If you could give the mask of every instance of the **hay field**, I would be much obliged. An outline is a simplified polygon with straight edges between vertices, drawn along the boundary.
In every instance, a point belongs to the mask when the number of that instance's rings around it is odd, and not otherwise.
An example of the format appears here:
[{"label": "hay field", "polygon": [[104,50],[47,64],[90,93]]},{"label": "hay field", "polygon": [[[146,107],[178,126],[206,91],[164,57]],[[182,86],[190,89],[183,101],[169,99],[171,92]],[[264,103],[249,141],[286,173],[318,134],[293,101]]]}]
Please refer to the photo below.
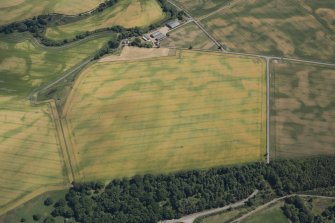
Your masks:
[{"label": "hay field", "polygon": [[64,108],[64,125],[68,132],[68,144],[72,146],[72,158],[77,164],[78,175],[84,180],[117,178],[146,173],[161,173],[187,169],[203,168],[247,162],[264,160],[265,148],[265,63],[258,59],[194,51],[180,51],[177,55],[153,60],[120,61],[95,64],[82,73],[75,85]]},{"label": "hay field", "polygon": [[39,46],[30,38],[17,41],[13,41],[14,37],[8,36],[6,38],[2,36],[0,39],[0,95],[12,95],[19,96],[22,98],[26,98],[33,89],[39,86],[59,77],[66,71],[78,64],[83,60],[93,54],[105,44],[112,37],[103,37],[92,40],[85,41],[71,46],[57,49],[43,48]]},{"label": "hay field", "polygon": [[101,3],[105,1],[103,0],[49,0],[0,0],[0,25],[8,24],[9,23],[26,19],[31,18],[38,15],[52,13],[60,13],[69,15],[73,15],[88,11],[96,7]]},{"label": "hay field", "polygon": [[191,22],[171,32],[169,32],[169,36],[161,42],[161,46],[163,47],[182,48],[189,48],[190,46],[194,49],[213,50],[214,50],[218,49],[214,42],[193,22]]},{"label": "hay field", "polygon": [[56,186],[61,186],[65,187],[69,182],[62,154],[56,129],[51,116],[50,106],[46,105],[42,105],[34,107],[30,106],[29,102],[12,97],[0,96],[0,193],[0,214],[18,202],[32,196],[37,195],[47,189],[51,189]]},{"label": "hay field", "polygon": [[175,2],[183,8],[190,12],[193,16],[198,17],[205,15],[219,9],[229,2],[228,0],[175,0]]},{"label": "hay field", "polygon": [[73,37],[78,34],[88,31],[92,31],[97,29],[109,27],[116,25],[120,25],[127,28],[134,27],[145,27],[149,25],[164,19],[165,15],[162,10],[159,4],[156,0],[123,0],[118,2],[115,6],[108,8],[101,13],[95,15],[79,21],[65,25],[50,27],[46,30],[46,37],[53,39],[64,39]]},{"label": "hay field", "polygon": [[240,1],[230,8],[207,18],[201,21],[213,35],[230,49],[234,51],[243,52],[290,57],[335,62],[335,35],[334,31],[328,28],[329,24],[325,20],[321,21],[309,7],[301,1],[281,0],[251,0],[249,1]]},{"label": "hay field", "polygon": [[271,119],[271,150],[270,155],[274,158],[286,158],[322,155],[335,154],[335,102],[335,71],[333,67],[318,66],[300,63],[278,63],[272,63],[271,76],[272,74],[271,93],[271,104],[272,108]]}]

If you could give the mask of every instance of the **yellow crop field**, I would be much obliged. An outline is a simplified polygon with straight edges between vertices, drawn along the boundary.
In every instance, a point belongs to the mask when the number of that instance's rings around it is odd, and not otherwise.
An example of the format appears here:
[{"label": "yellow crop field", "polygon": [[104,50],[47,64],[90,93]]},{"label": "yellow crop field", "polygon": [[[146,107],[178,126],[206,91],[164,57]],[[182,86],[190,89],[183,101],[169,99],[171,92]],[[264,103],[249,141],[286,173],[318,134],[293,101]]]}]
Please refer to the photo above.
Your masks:
[{"label": "yellow crop field", "polygon": [[160,58],[131,61],[119,61],[98,63],[85,70],[76,82],[63,110],[63,124],[72,153],[71,158],[80,179],[86,180],[115,178],[147,173],[161,173],[196,168],[203,168],[247,162],[265,160],[265,62],[259,59],[196,51],[178,51],[176,56],[168,56]]},{"label": "yellow crop field", "polygon": [[[18,104],[16,99],[10,97],[0,96],[0,103],[0,177],[0,213],[1,213],[47,190],[58,189],[67,185],[69,181],[64,163],[61,149],[55,125],[51,116],[51,108],[47,105],[32,106],[27,102],[21,100]],[[14,99],[17,103],[13,103]]]},{"label": "yellow crop field", "polygon": [[101,13],[76,22],[60,26],[50,27],[46,30],[46,37],[53,39],[64,39],[73,37],[78,34],[88,31],[92,31],[97,29],[109,27],[116,25],[120,25],[127,28],[134,27],[145,27],[149,25],[164,19],[165,15],[162,10],[159,4],[156,0],[125,0],[117,2],[115,6],[108,8]]},{"label": "yellow crop field", "polygon": [[101,3],[105,1],[103,0],[49,0],[0,0],[0,25],[7,24],[12,22],[26,19],[31,18],[38,15],[52,13],[60,13],[69,15],[73,15],[87,11],[88,11],[96,7]]}]

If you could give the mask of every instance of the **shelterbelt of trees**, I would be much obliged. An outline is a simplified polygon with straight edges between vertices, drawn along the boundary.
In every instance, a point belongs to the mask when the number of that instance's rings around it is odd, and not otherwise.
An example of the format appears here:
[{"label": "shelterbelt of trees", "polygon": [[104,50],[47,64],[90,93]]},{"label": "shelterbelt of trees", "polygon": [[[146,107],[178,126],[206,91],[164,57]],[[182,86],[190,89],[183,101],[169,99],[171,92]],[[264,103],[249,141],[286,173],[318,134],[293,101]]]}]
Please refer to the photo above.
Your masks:
[{"label": "shelterbelt of trees", "polygon": [[130,179],[113,180],[106,186],[97,182],[75,184],[66,195],[66,200],[61,200],[56,203],[52,216],[74,217],[77,222],[94,222],[153,223],[161,220],[178,218],[184,215],[233,203],[250,195],[255,189],[264,190],[270,186],[279,196],[318,188],[335,186],[335,157],[319,157],[301,160],[287,160],[275,161],[268,165],[261,163],[248,164],[235,167],[210,169],[206,171],[202,170],[195,170],[169,174],[136,176]]},{"label": "shelterbelt of trees", "polygon": [[285,199],[285,203],[283,207],[282,208],[283,212],[288,219],[293,223],[317,223],[330,222],[334,222],[335,218],[335,206],[333,205],[326,208],[321,214],[317,215],[313,214],[312,210],[311,210],[299,196],[293,196],[295,197],[290,197]]},{"label": "shelterbelt of trees", "polygon": [[44,34],[46,29],[48,26],[68,24],[88,17],[104,11],[106,8],[114,6],[119,0],[106,0],[105,2],[100,4],[97,8],[93,10],[89,13],[83,14],[79,14],[75,16],[70,16],[59,14],[52,14],[35,16],[35,17],[21,21],[16,22],[6,25],[0,27],[0,33],[8,34],[16,32],[28,32],[32,33],[35,38],[39,40],[40,43],[46,46],[61,46],[78,40],[83,39],[94,34],[108,31],[120,33],[121,37],[119,38],[135,37],[143,34],[147,32],[160,26],[168,20],[173,18],[177,18],[181,19],[184,12],[180,11],[179,12],[165,0],[158,0],[163,12],[167,15],[164,20],[156,23],[144,28],[135,27],[127,29],[120,26],[115,26],[99,29],[92,31],[87,31],[77,35],[73,38],[69,39],[65,39],[60,41],[53,40],[46,38]]}]

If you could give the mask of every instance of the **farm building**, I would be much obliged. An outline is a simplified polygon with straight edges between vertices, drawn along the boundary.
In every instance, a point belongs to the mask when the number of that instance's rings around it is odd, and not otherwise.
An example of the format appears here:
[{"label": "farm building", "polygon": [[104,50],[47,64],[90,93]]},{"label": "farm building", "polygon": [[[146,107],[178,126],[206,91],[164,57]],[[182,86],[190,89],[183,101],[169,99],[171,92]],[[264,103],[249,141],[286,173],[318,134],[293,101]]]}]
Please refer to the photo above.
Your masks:
[{"label": "farm building", "polygon": [[176,19],[174,20],[170,20],[172,21],[167,22],[166,26],[167,24],[167,28],[168,27],[171,29],[173,29],[180,25],[180,22]]},{"label": "farm building", "polygon": [[148,34],[144,34],[146,35],[143,35],[143,39],[146,41],[149,41],[150,40],[150,36]]},{"label": "farm building", "polygon": [[155,31],[149,35],[157,41],[160,41],[164,39],[165,38],[167,37],[162,33],[159,31]]},{"label": "farm building", "polygon": [[161,33],[155,37],[156,42],[157,41],[160,41],[166,38],[167,37],[163,34]]},{"label": "farm building", "polygon": [[152,38],[156,38],[157,36],[161,34],[161,32],[157,31],[152,32],[150,35]]},{"label": "farm building", "polygon": [[124,39],[124,41],[123,39],[121,43],[124,45],[128,45],[129,44],[129,40],[128,39]]}]

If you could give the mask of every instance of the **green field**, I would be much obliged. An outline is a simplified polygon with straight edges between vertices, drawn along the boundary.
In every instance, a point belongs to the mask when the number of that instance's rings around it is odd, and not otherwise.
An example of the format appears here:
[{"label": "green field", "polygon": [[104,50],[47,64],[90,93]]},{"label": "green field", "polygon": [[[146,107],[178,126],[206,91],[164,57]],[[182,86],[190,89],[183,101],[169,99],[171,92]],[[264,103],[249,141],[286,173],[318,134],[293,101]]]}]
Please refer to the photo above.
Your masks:
[{"label": "green field", "polygon": [[65,106],[63,114],[66,118],[65,123],[68,139],[68,144],[72,146],[72,161],[77,164],[77,175],[84,180],[117,178],[147,173],[160,173],[197,168],[207,168],[217,166],[264,160],[265,144],[265,62],[254,58],[223,55],[219,53],[211,53],[191,51],[180,51],[177,56],[164,57],[155,59],[98,63],[87,69],[76,82]]},{"label": "green field", "polygon": [[201,21],[207,29],[217,39],[232,51],[262,54],[279,56],[283,55],[289,57],[309,59],[335,62],[335,31],[329,27],[333,25],[334,11],[326,7],[326,15],[321,16],[316,16],[310,6],[302,1],[280,0],[252,0],[247,2],[240,1],[232,6]]},{"label": "green field", "polygon": [[36,43],[33,39],[28,37],[25,39],[19,36],[16,41],[16,36],[6,36],[2,35],[0,38],[0,95],[8,95],[19,96],[22,98],[26,98],[33,89],[62,75],[65,71],[69,70],[74,66],[78,64],[83,60],[91,56],[105,44],[112,36],[103,37],[74,44],[66,47],[54,48],[42,47]]},{"label": "green field", "polygon": [[11,35],[0,37],[0,120],[1,124],[0,131],[0,176],[0,213],[47,190],[63,188],[69,184],[68,170],[64,161],[62,146],[53,117],[53,112],[49,104],[43,104],[33,107],[27,99],[32,90],[61,76],[65,72],[91,55],[109,40],[110,36],[85,41],[64,47],[54,49],[40,46],[28,36]]},{"label": "green field", "polygon": [[198,222],[201,223],[227,223],[231,222],[235,219],[244,214],[252,210],[248,210],[248,208],[242,207],[240,208],[234,209],[230,211],[226,211],[222,213],[209,216]]},{"label": "green field", "polygon": [[183,48],[187,48],[191,47],[194,49],[213,50],[217,50],[218,48],[212,40],[193,22],[191,22],[171,32],[169,32],[169,36],[161,42],[161,46],[164,47]]},{"label": "green field", "polygon": [[217,10],[224,6],[225,5],[230,1],[226,0],[176,0],[174,1],[183,8],[190,12],[193,16],[198,17],[202,16]]},{"label": "green field", "polygon": [[274,223],[288,223],[290,222],[283,213],[281,209],[281,207],[283,204],[283,202],[279,202],[272,206],[256,213],[245,220],[241,221],[241,223],[265,223],[269,222]]},{"label": "green field", "polygon": [[[20,222],[22,218],[26,220],[25,223],[31,223],[35,222],[32,217],[35,213],[41,215],[41,220],[38,222],[42,222],[46,217],[50,216],[51,211],[53,210],[53,206],[46,206],[45,207],[44,202],[47,198],[51,198],[54,202],[56,202],[60,199],[65,199],[65,194],[69,191],[67,190],[62,190],[58,191],[53,191],[45,193],[23,204],[19,207],[14,210],[11,211],[2,216],[0,216],[0,222],[7,223],[9,223]],[[53,219],[55,219],[55,223],[63,223],[65,220],[61,217],[57,217]]]},{"label": "green field", "polygon": [[98,4],[104,2],[104,0],[56,0],[58,1],[50,0],[0,0],[0,25],[7,24],[13,22],[31,18],[38,15],[52,13],[60,13],[69,15],[73,15],[87,11],[97,7]]},{"label": "green field", "polygon": [[127,28],[134,27],[146,27],[156,22],[163,20],[165,16],[159,4],[156,0],[123,0],[118,2],[115,6],[107,8],[101,13],[97,14],[76,22],[64,25],[51,27],[46,30],[46,37],[53,39],[64,39],[71,38],[78,34],[88,31],[92,31],[97,29],[109,27],[116,25],[120,25]]},{"label": "green field", "polygon": [[328,155],[335,154],[335,142],[334,138],[335,132],[334,124],[335,120],[334,114],[335,110],[335,71],[333,67],[317,66],[304,63],[284,63],[276,61],[272,63],[271,70],[272,79],[271,88],[271,143],[270,152],[271,158],[286,158],[321,155]]}]

